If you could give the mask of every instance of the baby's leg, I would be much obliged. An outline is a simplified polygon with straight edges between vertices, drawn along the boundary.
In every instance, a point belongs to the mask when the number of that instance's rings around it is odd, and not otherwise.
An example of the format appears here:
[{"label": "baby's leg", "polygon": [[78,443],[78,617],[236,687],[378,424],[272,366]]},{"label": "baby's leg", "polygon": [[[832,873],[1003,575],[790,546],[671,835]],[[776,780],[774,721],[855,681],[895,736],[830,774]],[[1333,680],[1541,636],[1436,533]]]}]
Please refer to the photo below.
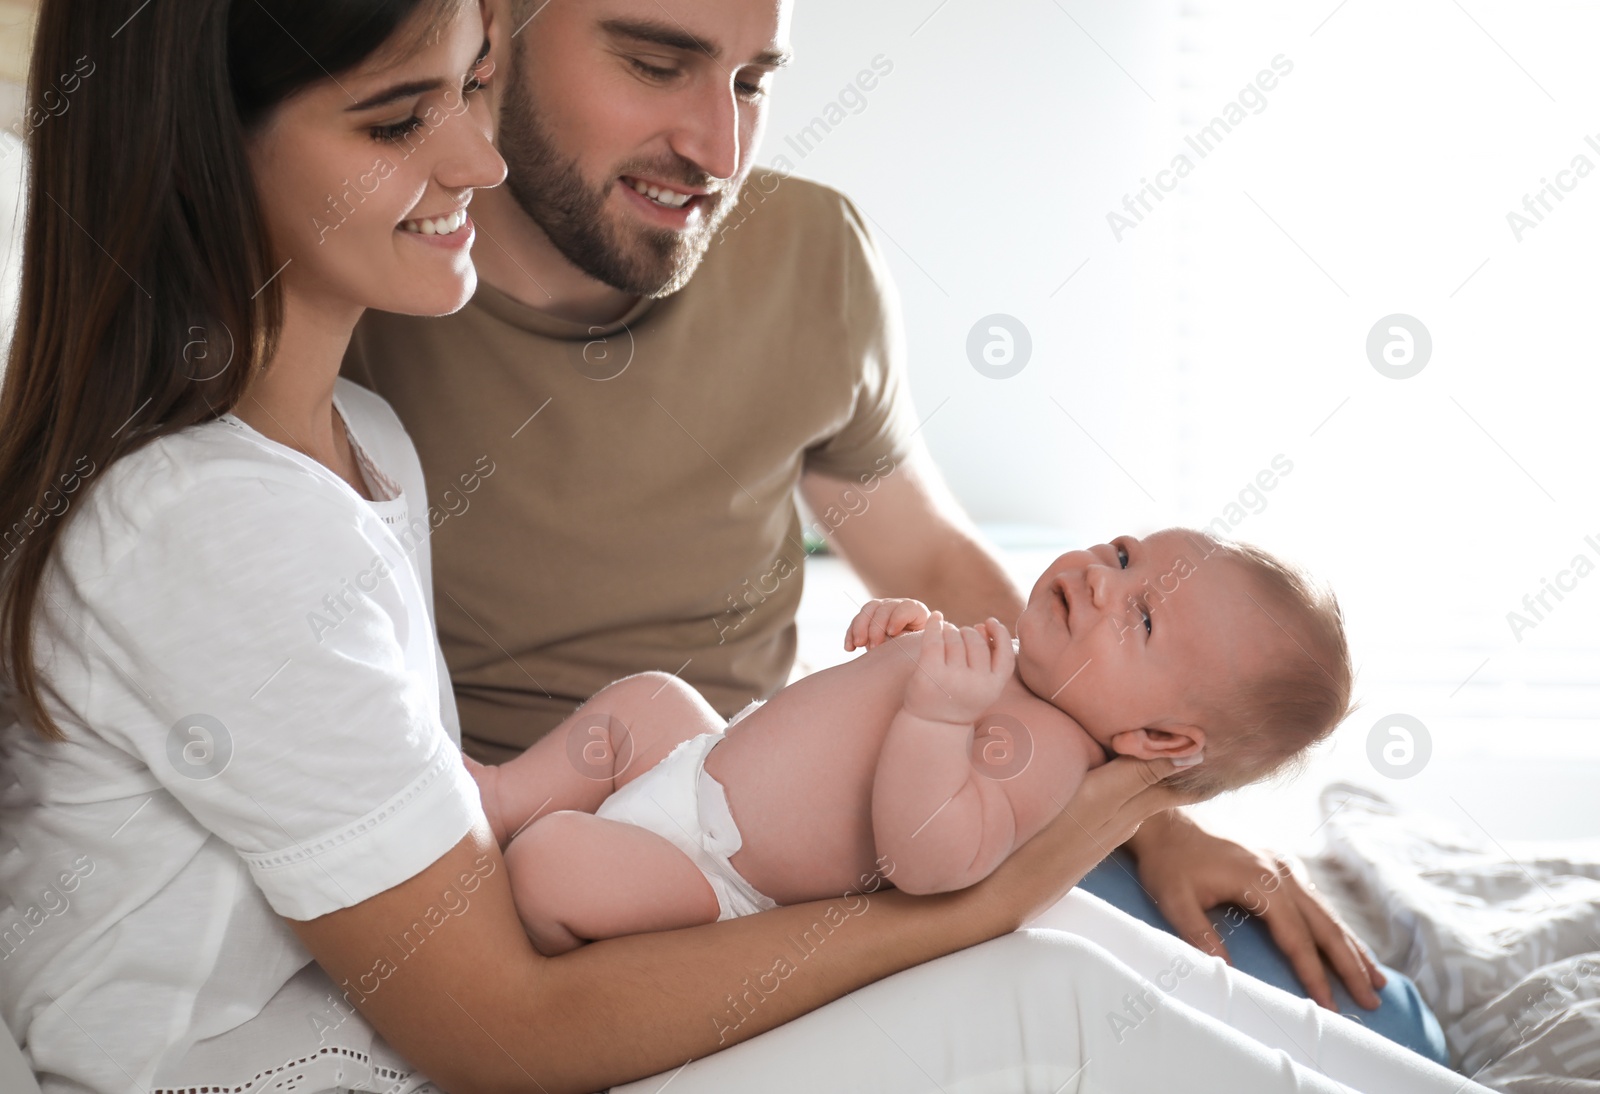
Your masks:
[{"label": "baby's leg", "polygon": [[533,818],[564,809],[592,813],[607,796],[659,762],[681,742],[708,732],[722,731],[727,724],[698,692],[675,676],[655,671],[624,678],[603,689],[516,759],[494,767],[467,759],[467,767],[478,783],[491,828],[502,846]]},{"label": "baby's leg", "polygon": [[537,950],[549,957],[564,953],[590,940],[697,925],[716,921],[721,910],[710,884],[690,859],[664,838],[641,827],[580,812],[562,811],[543,816],[510,842],[505,857],[518,913]]}]

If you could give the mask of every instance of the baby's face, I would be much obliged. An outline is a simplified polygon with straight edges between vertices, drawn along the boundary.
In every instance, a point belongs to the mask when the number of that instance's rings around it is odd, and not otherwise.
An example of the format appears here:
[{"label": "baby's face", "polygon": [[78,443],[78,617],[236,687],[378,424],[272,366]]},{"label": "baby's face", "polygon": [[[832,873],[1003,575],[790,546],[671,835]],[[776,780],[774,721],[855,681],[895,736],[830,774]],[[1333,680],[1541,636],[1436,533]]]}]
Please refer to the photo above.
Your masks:
[{"label": "baby's face", "polygon": [[1200,535],[1179,529],[1160,532],[1143,539],[1128,537],[1061,556],[1039,578],[1016,628],[1021,646],[1017,670],[1028,688],[1077,720],[1099,743],[1115,752],[1147,758],[1191,756],[1205,747],[1197,690],[1226,691],[1236,681],[1253,677],[1289,639],[1251,595],[1251,584],[1242,566],[1220,554],[1208,555],[1211,544]]}]

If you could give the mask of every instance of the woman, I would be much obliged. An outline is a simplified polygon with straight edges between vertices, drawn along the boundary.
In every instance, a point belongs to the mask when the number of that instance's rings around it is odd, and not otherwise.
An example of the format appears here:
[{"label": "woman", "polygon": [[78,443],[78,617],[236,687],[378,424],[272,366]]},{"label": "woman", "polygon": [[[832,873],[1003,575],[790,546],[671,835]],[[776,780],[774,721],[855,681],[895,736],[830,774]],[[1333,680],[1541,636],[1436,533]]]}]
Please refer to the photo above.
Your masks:
[{"label": "woman", "polygon": [[[385,403],[336,379],[350,329],[367,306],[432,315],[460,307],[472,294],[470,193],[503,177],[477,91],[492,77],[489,45],[510,35],[471,0],[45,0],[33,64],[34,98],[74,73],[69,109],[34,130],[20,316],[0,405],[5,668],[14,720],[1,732],[0,1009],[48,1091],[297,1090],[587,1091],[700,1060],[678,1090],[920,1088],[964,1082],[1009,1090],[1171,1085],[1175,1066],[1189,1089],[1336,1090],[1328,1074],[1371,1090],[1458,1091],[1458,1079],[1281,993],[1267,992],[1067,888],[1150,814],[1180,803],[1155,783],[1171,765],[1118,762],[1096,772],[1060,819],[979,887],[932,899],[875,891],[690,930],[597,943],[555,960],[540,959],[518,926],[502,862],[455,744],[459,733],[431,622],[426,501],[416,454]],[[1170,997],[1124,1008],[1150,986],[1099,947],[1063,931],[1012,932],[1042,913],[1050,924],[1112,940]],[[937,1058],[911,1038],[955,1036],[964,1038]],[[922,1057],[909,1074],[887,1030]],[[1262,1042],[1310,1053],[1291,1066]],[[812,1010],[770,1038],[751,1038]]]}]

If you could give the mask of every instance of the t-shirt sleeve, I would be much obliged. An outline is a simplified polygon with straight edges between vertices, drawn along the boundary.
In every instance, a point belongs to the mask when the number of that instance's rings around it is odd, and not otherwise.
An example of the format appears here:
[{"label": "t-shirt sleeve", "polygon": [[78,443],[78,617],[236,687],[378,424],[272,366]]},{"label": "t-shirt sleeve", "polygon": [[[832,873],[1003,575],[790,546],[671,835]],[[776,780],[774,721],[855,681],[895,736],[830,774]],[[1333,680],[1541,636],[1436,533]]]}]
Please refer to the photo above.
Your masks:
[{"label": "t-shirt sleeve", "polygon": [[92,684],[86,696],[63,697],[90,730],[135,756],[201,825],[236,850],[276,912],[291,919],[308,920],[358,903],[414,876],[459,842],[483,816],[476,788],[441,723],[433,636],[419,586],[398,545],[371,513],[327,490],[267,479],[236,478],[194,483],[132,530],[92,526],[82,531],[132,542],[76,566],[64,564],[63,646],[90,660],[81,673]]},{"label": "t-shirt sleeve", "polygon": [[855,479],[865,475],[879,474],[906,458],[919,425],[908,382],[904,331],[899,299],[887,263],[859,210],[843,196],[832,195],[842,206],[844,238],[841,283],[844,345],[848,363],[854,370],[855,396],[854,413],[839,431],[806,451],[806,470],[842,479]]}]

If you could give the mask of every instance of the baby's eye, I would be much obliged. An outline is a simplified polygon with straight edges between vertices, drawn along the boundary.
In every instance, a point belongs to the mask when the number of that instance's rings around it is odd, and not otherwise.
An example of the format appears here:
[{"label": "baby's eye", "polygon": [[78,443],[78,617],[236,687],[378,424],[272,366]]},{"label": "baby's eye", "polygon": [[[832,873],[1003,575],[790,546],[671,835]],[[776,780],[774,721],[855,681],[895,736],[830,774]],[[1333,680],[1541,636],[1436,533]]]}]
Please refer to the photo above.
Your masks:
[{"label": "baby's eye", "polygon": [[1115,547],[1119,563],[1122,569],[1126,569],[1129,563],[1129,556],[1127,550],[1123,545],[1117,544]]},{"label": "baby's eye", "polygon": [[1126,598],[1127,614],[1137,614],[1144,627],[1148,638],[1153,632],[1153,623],[1151,614],[1147,607],[1139,602],[1137,598],[1129,594]]}]

